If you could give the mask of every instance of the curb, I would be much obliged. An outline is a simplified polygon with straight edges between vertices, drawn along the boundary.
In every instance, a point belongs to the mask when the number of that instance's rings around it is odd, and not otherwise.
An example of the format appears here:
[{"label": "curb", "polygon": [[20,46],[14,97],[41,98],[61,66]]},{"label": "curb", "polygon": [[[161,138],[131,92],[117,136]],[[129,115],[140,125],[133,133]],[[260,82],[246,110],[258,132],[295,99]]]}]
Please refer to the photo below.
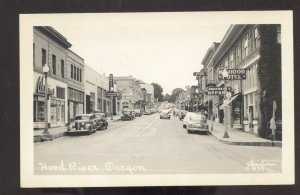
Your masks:
[{"label": "curb", "polygon": [[41,135],[35,135],[34,138],[34,142],[38,142],[49,141],[54,141],[52,140],[63,136],[64,136],[66,132],[62,132],[60,133],[55,134]]},{"label": "curb", "polygon": [[235,145],[250,146],[257,146],[274,147],[282,147],[282,142],[280,141],[275,141],[273,144],[272,141],[264,142],[244,142],[234,141],[230,141],[224,140],[224,139],[219,137],[216,135],[211,131],[209,132],[217,139],[223,143],[231,145]]}]

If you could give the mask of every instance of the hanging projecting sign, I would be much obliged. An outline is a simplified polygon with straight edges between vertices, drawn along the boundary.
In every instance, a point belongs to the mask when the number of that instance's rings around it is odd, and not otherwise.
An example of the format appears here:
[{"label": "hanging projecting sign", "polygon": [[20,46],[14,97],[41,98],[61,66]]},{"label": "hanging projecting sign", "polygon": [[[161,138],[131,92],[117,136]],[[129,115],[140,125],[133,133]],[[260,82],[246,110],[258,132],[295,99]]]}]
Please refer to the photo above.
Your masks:
[{"label": "hanging projecting sign", "polygon": [[[43,78],[43,76],[39,76],[37,83],[36,92],[42,94],[46,93],[45,92],[44,76]],[[48,95],[54,95],[54,89],[52,89],[48,88]]]},{"label": "hanging projecting sign", "polygon": [[246,69],[219,69],[218,72],[218,79],[221,80],[241,80],[246,79]]},{"label": "hanging projecting sign", "polygon": [[232,88],[231,87],[227,87],[227,89],[225,92],[224,87],[208,87],[207,90],[207,95],[223,95],[228,92],[232,92]]},{"label": "hanging projecting sign", "polygon": [[109,91],[107,92],[106,93],[106,97],[116,97],[117,96],[117,92]]},{"label": "hanging projecting sign", "polygon": [[112,88],[113,90],[114,85],[113,78],[113,74],[109,74],[109,90],[110,92]]}]

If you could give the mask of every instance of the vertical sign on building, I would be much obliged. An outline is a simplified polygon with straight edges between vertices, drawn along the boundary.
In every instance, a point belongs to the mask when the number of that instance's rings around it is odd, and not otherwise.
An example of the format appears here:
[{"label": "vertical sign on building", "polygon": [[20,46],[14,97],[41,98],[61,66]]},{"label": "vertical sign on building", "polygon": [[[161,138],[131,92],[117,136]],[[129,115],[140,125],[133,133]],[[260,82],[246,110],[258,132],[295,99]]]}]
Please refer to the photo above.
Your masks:
[{"label": "vertical sign on building", "polygon": [[114,84],[113,79],[113,74],[109,74],[109,91],[113,91]]},{"label": "vertical sign on building", "polygon": [[[113,74],[109,74],[109,91],[113,91],[114,87],[113,76]],[[110,96],[110,100],[111,104],[110,102],[111,110],[110,108],[111,116],[111,120],[113,120],[113,96]]]}]

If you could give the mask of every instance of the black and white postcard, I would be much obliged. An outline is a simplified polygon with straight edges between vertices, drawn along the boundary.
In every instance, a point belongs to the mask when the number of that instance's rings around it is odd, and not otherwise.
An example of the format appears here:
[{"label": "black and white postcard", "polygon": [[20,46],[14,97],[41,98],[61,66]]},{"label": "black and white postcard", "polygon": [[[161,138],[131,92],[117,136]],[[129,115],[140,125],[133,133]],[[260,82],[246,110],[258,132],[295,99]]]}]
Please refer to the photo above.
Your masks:
[{"label": "black and white postcard", "polygon": [[86,187],[119,186],[180,186],[209,185],[258,185],[295,184],[294,139],[293,16],[292,11],[249,11],[231,12],[175,12],[34,14],[20,14],[20,95],[21,187]]}]

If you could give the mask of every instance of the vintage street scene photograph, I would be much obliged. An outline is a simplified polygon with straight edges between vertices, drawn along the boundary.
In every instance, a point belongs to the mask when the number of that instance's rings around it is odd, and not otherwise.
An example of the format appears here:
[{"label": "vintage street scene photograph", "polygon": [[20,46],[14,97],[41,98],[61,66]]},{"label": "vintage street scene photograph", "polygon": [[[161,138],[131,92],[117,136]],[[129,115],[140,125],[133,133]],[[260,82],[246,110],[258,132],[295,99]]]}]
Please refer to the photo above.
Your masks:
[{"label": "vintage street scene photograph", "polygon": [[230,174],[283,174],[283,143],[285,134],[293,132],[293,129],[284,129],[282,87],[282,69],[285,65],[282,59],[282,23],[236,23],[229,20],[225,23],[207,22],[205,17],[189,14],[137,13],[115,14],[101,14],[90,22],[85,15],[74,19],[70,16],[62,17],[56,14],[51,22],[41,22],[31,26],[32,46],[31,52],[32,64],[26,64],[27,72],[31,71],[32,86],[27,91],[32,97],[32,121],[26,121],[32,123],[33,165],[33,175],[131,175]]}]

